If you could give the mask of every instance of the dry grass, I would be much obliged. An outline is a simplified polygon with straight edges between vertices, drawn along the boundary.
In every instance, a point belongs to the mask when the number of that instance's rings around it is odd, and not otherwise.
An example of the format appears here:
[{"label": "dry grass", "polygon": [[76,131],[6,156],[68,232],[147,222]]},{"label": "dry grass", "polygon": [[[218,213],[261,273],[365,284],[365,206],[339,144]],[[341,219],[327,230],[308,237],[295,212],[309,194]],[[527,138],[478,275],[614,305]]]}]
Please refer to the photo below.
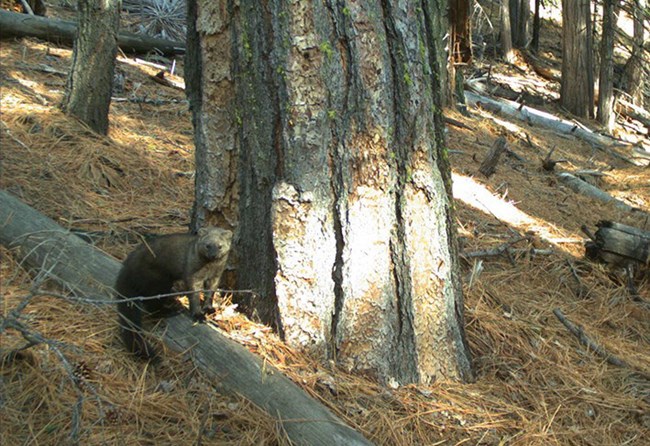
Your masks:
[{"label": "dry grass", "polygon": [[[644,219],[572,194],[539,168],[539,161],[554,144],[557,156],[571,160],[561,168],[613,168],[599,186],[650,211],[650,171],[618,164],[603,153],[536,128],[522,127],[536,146],[509,132],[508,145],[528,162],[506,158],[492,178],[475,180],[533,218],[535,223],[516,226],[458,202],[457,215],[465,251],[493,247],[534,226],[545,229],[516,247],[554,247],[555,255],[483,259],[482,272],[465,288],[467,337],[474,355],[478,380],[472,384],[438,382],[428,386],[406,386],[393,390],[318,362],[285,346],[269,331],[225,309],[216,319],[222,331],[285,372],[291,379],[379,445],[481,444],[492,445],[643,445],[650,436],[650,384],[633,370],[650,372],[650,312],[647,307],[630,299],[623,281],[605,267],[581,261],[582,245],[569,240],[581,238],[579,227],[604,217],[648,229]],[[168,353],[156,366],[146,366],[125,354],[118,340],[114,307],[71,304],[46,286],[34,293],[31,278],[2,248],[1,283],[3,317],[31,295],[21,321],[56,344],[41,344],[23,351],[18,359],[1,365],[0,428],[3,444],[66,444],[75,431],[81,444],[214,444],[219,445],[288,444],[272,419],[242,398],[225,396],[182,355]],[[121,102],[112,105],[110,139],[96,137],[56,109],[66,78],[38,71],[42,63],[61,71],[67,70],[70,52],[29,40],[2,43],[2,144],[0,185],[64,226],[94,232],[97,246],[121,259],[143,233],[177,231],[186,228],[193,189],[191,124],[182,93],[166,90],[148,80],[149,68],[120,64],[127,77],[127,95],[181,101],[162,106]],[[456,115],[474,130],[450,129],[449,148],[464,153],[451,155],[455,171],[472,176],[501,127],[484,117],[468,119]],[[551,312],[557,306],[601,345],[630,364],[630,369],[613,367],[581,346]],[[26,343],[14,329],[1,333],[2,352]],[[647,280],[639,279],[638,288],[646,303],[650,298]],[[68,358],[71,369],[67,371],[57,352]],[[476,261],[464,265],[467,278]],[[73,424],[74,414],[79,416],[78,429]]]}]

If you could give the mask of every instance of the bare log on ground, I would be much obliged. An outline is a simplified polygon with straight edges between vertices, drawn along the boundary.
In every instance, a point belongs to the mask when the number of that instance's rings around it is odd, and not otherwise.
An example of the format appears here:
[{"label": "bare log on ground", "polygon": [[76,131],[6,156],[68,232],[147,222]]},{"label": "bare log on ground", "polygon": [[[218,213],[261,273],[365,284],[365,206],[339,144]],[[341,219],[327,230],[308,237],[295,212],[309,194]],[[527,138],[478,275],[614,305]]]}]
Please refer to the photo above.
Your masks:
[{"label": "bare log on ground", "polygon": [[600,189],[584,181],[570,173],[563,172],[557,174],[558,179],[568,186],[574,191],[606,203],[613,203],[616,208],[624,211],[645,213],[639,209],[635,208],[612,196]]},{"label": "bare log on ground", "polygon": [[[180,314],[164,321],[165,341],[171,349],[183,351],[189,351],[196,365],[220,384],[224,391],[241,395],[265,410],[281,424],[292,444],[305,445],[367,445],[372,444],[358,432],[349,427],[324,406],[306,394],[296,385],[275,368],[267,364],[243,347],[222,335],[210,324],[195,325],[188,315]],[[103,301],[112,296],[112,288],[120,263],[82,240],[35,210],[4,191],[0,191],[0,243],[10,248],[17,248],[16,252],[22,263],[36,270],[50,270],[52,279],[63,286],[86,298]]]},{"label": "bare log on ground", "polygon": [[573,135],[587,142],[610,155],[634,165],[639,165],[634,161],[612,150],[613,147],[622,146],[629,146],[629,144],[623,143],[606,136],[598,134],[582,127],[573,122],[561,119],[549,113],[504,99],[497,100],[468,91],[465,91],[467,103],[472,106],[481,106],[491,111],[498,110],[499,113],[513,117],[534,125],[538,125],[547,128],[551,129],[561,134]]},{"label": "bare log on ground", "polygon": [[623,115],[636,120],[643,124],[646,128],[650,130],[650,113],[642,108],[620,98],[616,101],[616,110]]},{"label": "bare log on ground", "polygon": [[586,227],[583,227],[583,231],[589,235],[592,240],[586,243],[586,257],[599,260],[615,265],[625,265],[633,262],[637,262],[643,265],[650,265],[650,232],[626,225],[614,222],[604,220],[597,223],[598,229],[594,235],[591,235]]},{"label": "bare log on ground", "polygon": [[[57,43],[72,44],[75,38],[77,23],[70,21],[66,21],[0,10],[0,38],[16,37],[34,37]],[[166,55],[182,54],[186,51],[184,42],[178,42],[125,32],[118,32],[118,45],[124,52],[146,53],[152,51],[158,51]]]},{"label": "bare log on ground", "polygon": [[500,136],[495,142],[484,160],[481,164],[479,168],[479,172],[483,174],[487,179],[494,174],[501,155],[506,149],[506,140],[504,136]]}]

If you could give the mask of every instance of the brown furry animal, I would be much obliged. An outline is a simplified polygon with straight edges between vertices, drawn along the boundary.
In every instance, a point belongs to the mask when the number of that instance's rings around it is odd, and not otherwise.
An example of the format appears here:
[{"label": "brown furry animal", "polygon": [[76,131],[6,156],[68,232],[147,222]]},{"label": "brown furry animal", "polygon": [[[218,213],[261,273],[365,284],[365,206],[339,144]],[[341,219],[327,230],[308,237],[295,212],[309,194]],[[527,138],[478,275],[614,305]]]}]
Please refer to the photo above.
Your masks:
[{"label": "brown furry animal", "polygon": [[[200,230],[197,235],[189,234],[174,234],[157,237],[150,241],[139,246],[126,258],[118,275],[115,287],[118,299],[154,296],[171,292],[174,282],[182,281],[182,290],[189,291],[190,313],[196,320],[205,320],[205,312],[213,312],[213,291],[206,293],[203,309],[201,306],[199,290],[212,290],[216,289],[225,267],[232,240],[232,231],[209,226]],[[153,313],[160,311],[173,297],[168,296],[157,299],[140,300],[136,299],[123,300],[117,303],[122,336],[127,349],[137,355],[146,359],[155,358],[155,352],[144,339],[142,333],[142,310]]]}]

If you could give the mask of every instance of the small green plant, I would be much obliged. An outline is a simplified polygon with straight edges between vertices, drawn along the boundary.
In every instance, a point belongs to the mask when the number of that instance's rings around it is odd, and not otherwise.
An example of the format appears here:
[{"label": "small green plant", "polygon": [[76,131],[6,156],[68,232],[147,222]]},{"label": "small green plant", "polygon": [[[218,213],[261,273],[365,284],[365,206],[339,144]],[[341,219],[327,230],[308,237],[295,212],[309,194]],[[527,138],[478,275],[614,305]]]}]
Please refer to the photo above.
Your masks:
[{"label": "small green plant", "polygon": [[326,41],[321,43],[319,48],[323,54],[325,54],[328,59],[331,59],[333,55],[333,50],[329,42]]}]

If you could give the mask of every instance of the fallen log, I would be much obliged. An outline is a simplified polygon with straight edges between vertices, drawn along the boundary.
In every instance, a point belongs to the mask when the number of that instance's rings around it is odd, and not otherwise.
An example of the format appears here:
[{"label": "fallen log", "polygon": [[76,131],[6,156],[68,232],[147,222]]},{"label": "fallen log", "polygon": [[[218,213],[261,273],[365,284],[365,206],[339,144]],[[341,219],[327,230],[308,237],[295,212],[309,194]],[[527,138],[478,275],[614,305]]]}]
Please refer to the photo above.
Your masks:
[{"label": "fallen log", "polygon": [[[75,22],[48,18],[38,16],[16,13],[0,9],[0,38],[17,37],[35,37],[56,43],[72,44],[75,38],[77,26]],[[183,43],[120,31],[118,35],[118,45],[124,52],[144,53],[155,51],[168,55],[181,54],[185,53],[185,44]]]},{"label": "fallen log", "polygon": [[635,208],[612,196],[600,189],[584,181],[570,173],[564,172],[557,174],[558,179],[568,186],[574,191],[606,203],[612,203],[618,209],[629,212],[638,212],[646,214],[642,210]]},{"label": "fallen log", "polygon": [[[292,444],[303,445],[370,445],[371,443],[358,432],[348,426],[320,403],[309,396],[279,371],[263,361],[243,347],[221,334],[210,324],[194,324],[188,315],[180,314],[163,321],[164,340],[169,347],[176,351],[189,352],[196,365],[212,378],[226,392],[241,395],[265,410],[281,424]],[[84,241],[6,192],[0,190],[0,243],[15,251],[23,264],[35,270],[46,270],[54,281],[80,296],[97,301],[105,301],[112,296],[112,289],[120,263]]]},{"label": "fallen log", "polygon": [[561,134],[572,135],[577,137],[589,143],[595,147],[609,154],[625,161],[631,164],[640,165],[632,160],[611,150],[613,147],[622,146],[629,146],[629,144],[622,143],[607,136],[598,134],[580,126],[573,122],[561,119],[549,113],[520,104],[505,99],[497,100],[465,90],[465,94],[468,104],[476,107],[481,106],[491,111],[499,110],[498,112],[521,120],[534,125],[539,125],[543,127],[551,129]]}]

